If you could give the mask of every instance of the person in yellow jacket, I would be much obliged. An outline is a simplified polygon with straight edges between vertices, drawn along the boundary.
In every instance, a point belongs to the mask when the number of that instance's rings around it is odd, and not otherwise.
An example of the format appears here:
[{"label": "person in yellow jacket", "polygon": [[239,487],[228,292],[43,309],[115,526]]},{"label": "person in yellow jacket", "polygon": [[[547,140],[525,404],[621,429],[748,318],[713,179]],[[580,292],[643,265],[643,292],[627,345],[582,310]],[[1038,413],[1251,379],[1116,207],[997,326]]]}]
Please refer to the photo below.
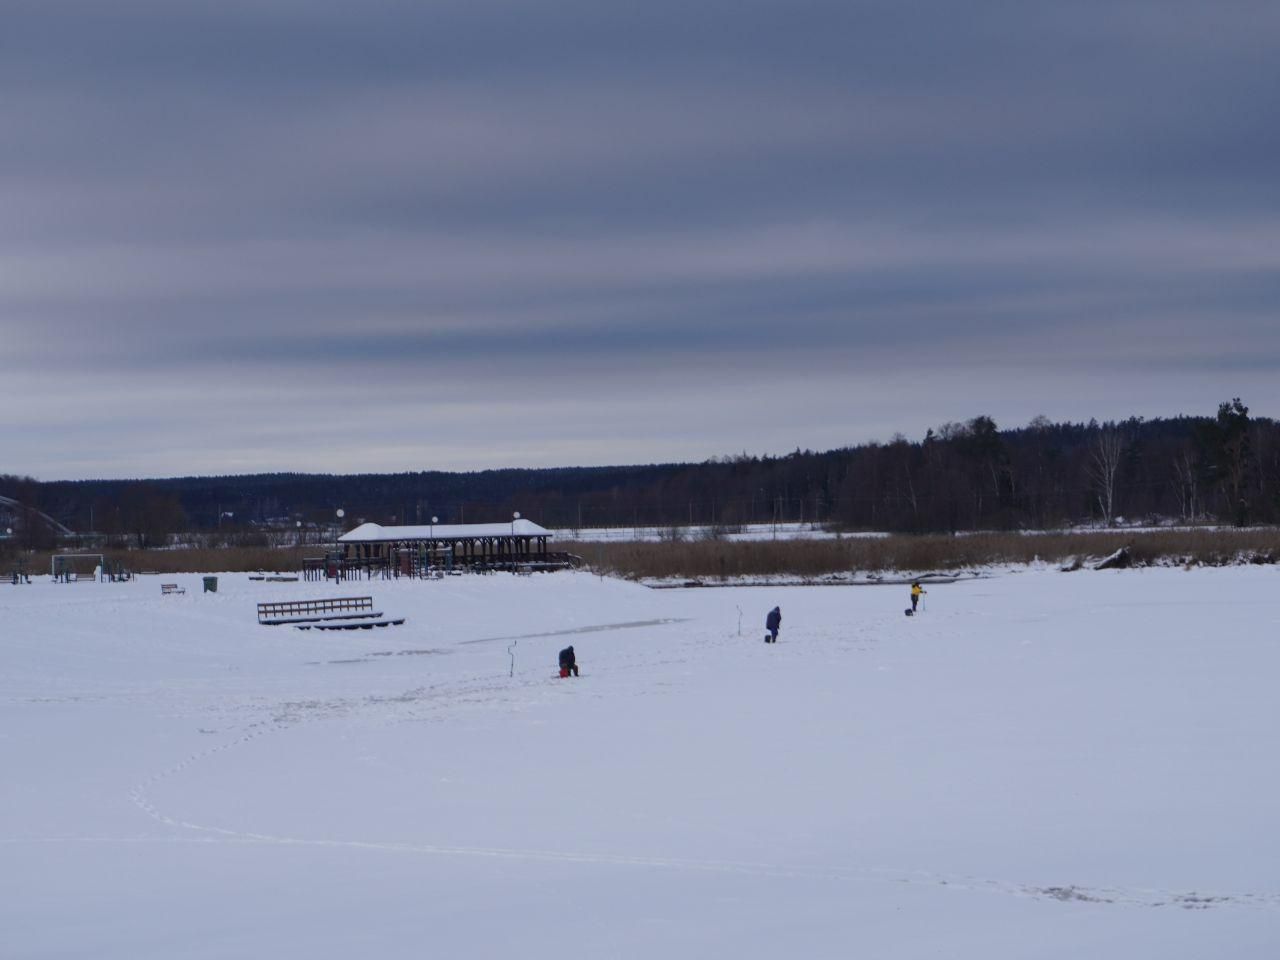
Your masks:
[{"label": "person in yellow jacket", "polygon": [[921,596],[927,593],[922,587],[919,581],[914,581],[911,586],[911,609],[913,614],[915,613]]}]

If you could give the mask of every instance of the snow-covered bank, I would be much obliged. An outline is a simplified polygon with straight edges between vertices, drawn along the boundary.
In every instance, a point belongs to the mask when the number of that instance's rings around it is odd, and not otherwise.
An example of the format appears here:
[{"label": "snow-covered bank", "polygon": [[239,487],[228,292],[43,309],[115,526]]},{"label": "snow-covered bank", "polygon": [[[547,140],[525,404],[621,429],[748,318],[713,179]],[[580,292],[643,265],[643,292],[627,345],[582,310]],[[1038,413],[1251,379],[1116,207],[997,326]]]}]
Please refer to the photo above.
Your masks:
[{"label": "snow-covered bank", "polygon": [[690,541],[713,539],[735,542],[749,542],[769,540],[824,540],[845,537],[859,537],[881,538],[891,534],[879,532],[838,533],[812,523],[789,522],[748,524],[717,527],[702,525],[644,526],[568,529],[559,529],[552,532],[557,542],[595,543]]},{"label": "snow-covered bank", "polygon": [[[0,586],[0,858],[0,920],[6,957],[654,957],[1271,957],[1280,943],[1280,838],[1273,829],[1280,777],[1273,762],[1280,609],[1275,568],[1057,572],[1042,570],[930,587],[923,616],[906,618],[903,586],[845,590],[793,587],[661,591],[581,573],[345,584],[269,584],[222,574],[217,594],[200,594],[198,576],[176,577],[188,593],[162,597],[156,577],[123,584]],[[369,593],[405,627],[327,635],[256,625],[254,601]],[[553,680],[556,649],[573,642],[584,674],[576,681]],[[781,644],[760,643],[765,611],[783,607]]]}]

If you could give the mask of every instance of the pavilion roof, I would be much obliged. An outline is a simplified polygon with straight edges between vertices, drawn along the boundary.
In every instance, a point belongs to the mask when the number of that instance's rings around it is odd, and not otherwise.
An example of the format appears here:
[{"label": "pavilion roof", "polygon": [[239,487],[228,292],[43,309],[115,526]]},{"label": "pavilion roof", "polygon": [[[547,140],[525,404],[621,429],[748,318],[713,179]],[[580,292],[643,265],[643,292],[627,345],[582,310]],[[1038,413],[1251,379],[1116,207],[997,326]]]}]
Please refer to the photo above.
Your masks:
[{"label": "pavilion roof", "polygon": [[459,540],[521,536],[551,537],[551,531],[524,518],[508,522],[477,524],[450,524],[386,526],[371,522],[362,524],[338,538],[339,542],[378,542],[424,540]]}]

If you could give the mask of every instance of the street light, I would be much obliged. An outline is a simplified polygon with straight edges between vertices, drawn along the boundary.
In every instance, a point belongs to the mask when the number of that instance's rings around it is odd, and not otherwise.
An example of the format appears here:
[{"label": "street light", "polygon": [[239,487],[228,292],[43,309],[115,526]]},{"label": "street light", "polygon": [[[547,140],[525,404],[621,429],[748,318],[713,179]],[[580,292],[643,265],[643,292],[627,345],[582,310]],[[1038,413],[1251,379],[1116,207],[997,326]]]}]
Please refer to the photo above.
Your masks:
[{"label": "street light", "polygon": [[512,556],[513,570],[516,556],[516,544],[514,530],[514,524],[521,516],[519,511],[514,511],[512,517],[512,521],[511,526],[512,530],[511,551]]},{"label": "street light", "polygon": [[438,553],[434,541],[434,526],[438,521],[438,516],[432,515],[430,518],[430,533],[429,562],[433,567],[435,564],[435,558]]},{"label": "street light", "polygon": [[[333,574],[335,583],[340,582],[344,571],[339,559],[342,555],[341,551],[336,551],[326,554],[333,558],[332,565]],[[338,523],[339,532],[340,531],[345,513],[344,508],[337,508],[335,513]]]}]

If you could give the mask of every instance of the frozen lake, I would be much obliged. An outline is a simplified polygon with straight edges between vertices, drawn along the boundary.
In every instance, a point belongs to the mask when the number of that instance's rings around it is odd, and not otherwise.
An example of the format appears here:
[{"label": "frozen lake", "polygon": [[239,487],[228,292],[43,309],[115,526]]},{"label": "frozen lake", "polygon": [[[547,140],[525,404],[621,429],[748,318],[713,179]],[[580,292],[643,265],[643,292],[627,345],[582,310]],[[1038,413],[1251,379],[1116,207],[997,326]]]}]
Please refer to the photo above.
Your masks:
[{"label": "frozen lake", "polygon": [[[906,619],[903,586],[656,590],[582,573],[344,584],[268,584],[224,573],[217,594],[200,594],[198,576],[147,577],[133,583],[0,586],[0,949],[6,958],[447,957],[1162,958],[1270,958],[1280,955],[1280,769],[1275,758],[1280,716],[1280,570],[1251,568],[1098,572],[1027,571],[929,588],[923,615]],[[368,594],[406,625],[347,634],[258,626],[256,601]],[[583,677],[555,680],[556,650],[573,642]],[[782,605],[781,643],[762,644],[764,615]],[[186,594],[161,597],[160,581],[184,583]]]}]

